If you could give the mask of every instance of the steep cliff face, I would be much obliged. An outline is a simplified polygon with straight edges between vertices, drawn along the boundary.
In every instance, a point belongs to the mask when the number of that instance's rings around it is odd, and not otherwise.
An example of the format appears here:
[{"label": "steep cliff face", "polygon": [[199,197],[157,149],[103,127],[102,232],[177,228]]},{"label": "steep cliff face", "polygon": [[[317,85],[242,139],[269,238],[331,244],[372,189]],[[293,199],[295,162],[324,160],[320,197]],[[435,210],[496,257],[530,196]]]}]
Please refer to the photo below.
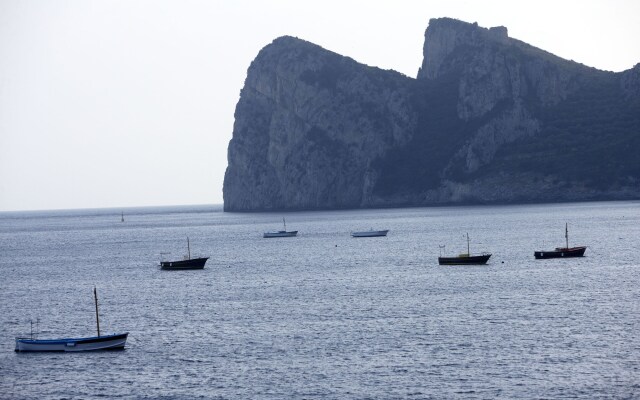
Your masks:
[{"label": "steep cliff face", "polygon": [[[620,155],[615,163],[608,159],[617,151],[632,149],[640,152],[640,66],[620,74],[599,71],[558,57],[511,38],[504,27],[486,29],[460,21],[445,18],[431,20],[425,35],[424,60],[416,79],[367,66],[298,39],[283,36],[264,48],[250,66],[236,111],[233,137],[228,150],[228,165],[224,186],[225,211],[343,208],[481,202],[579,200],[601,198],[633,198],[639,196],[640,160]],[[598,170],[595,178],[583,172]]]},{"label": "steep cliff face", "polygon": [[454,155],[446,170],[462,166],[464,172],[470,173],[491,162],[499,148],[504,144],[513,142],[523,137],[534,136],[540,129],[540,121],[533,116],[531,108],[551,106],[563,100],[578,88],[587,75],[588,68],[569,62],[509,37],[507,27],[497,27],[488,29],[460,21],[444,18],[431,21],[425,34],[424,61],[417,78],[436,80],[449,74],[457,75],[457,117],[465,121],[479,121],[490,113],[494,114],[471,133],[471,137]]},{"label": "steep cliff face", "polygon": [[263,49],[250,67],[237,109],[233,139],[229,146],[229,164],[224,185],[225,207],[231,210],[332,208],[337,207],[360,207],[369,195],[375,182],[375,171],[371,169],[372,161],[384,155],[388,148],[406,143],[414,128],[416,115],[408,101],[408,92],[412,80],[400,74],[368,67],[304,41],[289,37],[281,37]]}]

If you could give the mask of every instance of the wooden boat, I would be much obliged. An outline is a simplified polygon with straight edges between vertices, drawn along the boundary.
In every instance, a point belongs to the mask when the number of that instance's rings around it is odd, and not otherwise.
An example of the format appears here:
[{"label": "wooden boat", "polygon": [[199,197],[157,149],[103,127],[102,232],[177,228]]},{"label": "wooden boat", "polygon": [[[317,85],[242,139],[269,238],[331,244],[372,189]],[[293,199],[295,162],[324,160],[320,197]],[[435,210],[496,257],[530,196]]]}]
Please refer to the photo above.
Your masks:
[{"label": "wooden boat", "polygon": [[266,232],[263,234],[263,238],[270,238],[289,237],[294,237],[297,235],[298,231],[287,231],[286,228],[286,222],[284,216],[283,218],[283,224],[284,228],[283,230]]},{"label": "wooden boat", "polygon": [[388,231],[390,230],[374,230],[372,229],[368,231],[351,232],[351,236],[355,238],[370,237],[380,237],[387,236]]},{"label": "wooden boat", "polygon": [[486,264],[491,256],[491,253],[485,253],[478,255],[471,255],[470,250],[470,242],[468,233],[466,234],[467,242],[467,253],[461,254],[457,256],[453,257],[443,257],[442,252],[445,246],[440,246],[441,253],[438,259],[439,265],[482,265]]},{"label": "wooden boat", "polygon": [[568,236],[568,225],[566,222],[565,227],[565,232],[566,246],[557,248],[553,250],[547,251],[535,251],[533,256],[537,259],[562,258],[583,257],[587,247],[583,246],[569,247]]},{"label": "wooden boat", "polygon": [[15,339],[16,343],[15,352],[75,352],[86,351],[109,350],[123,350],[128,336],[128,332],[108,335],[101,335],[100,330],[98,308],[98,302],[96,289],[94,286],[94,296],[96,312],[97,336],[89,337],[52,339],[39,339],[33,337],[33,329],[29,338],[19,337]]},{"label": "wooden boat", "polygon": [[[190,253],[190,247],[189,238],[187,237],[188,254],[183,260],[173,261],[165,261],[161,260],[160,265],[161,269],[166,270],[181,270],[204,269],[205,264],[209,257],[191,258]],[[161,253],[161,257],[165,253]]]},{"label": "wooden boat", "polygon": [[440,265],[482,265],[486,264],[491,256],[491,254],[474,255],[466,254],[461,254],[456,257],[439,257],[438,260]]},{"label": "wooden boat", "polygon": [[20,338],[16,338],[16,352],[57,351],[73,352],[84,351],[107,350],[123,350],[128,336],[128,332],[124,333],[92,337],[78,338],[44,339]]}]

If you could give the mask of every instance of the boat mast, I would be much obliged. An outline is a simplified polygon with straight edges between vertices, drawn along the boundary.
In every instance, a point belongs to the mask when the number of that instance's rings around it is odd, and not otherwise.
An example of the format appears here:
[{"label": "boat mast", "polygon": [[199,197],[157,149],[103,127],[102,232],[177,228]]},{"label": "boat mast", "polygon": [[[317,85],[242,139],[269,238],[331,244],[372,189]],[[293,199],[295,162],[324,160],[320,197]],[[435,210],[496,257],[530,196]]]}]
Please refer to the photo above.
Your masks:
[{"label": "boat mast", "polygon": [[283,219],[284,230],[286,233],[286,222],[284,216]]},{"label": "boat mast", "polygon": [[568,243],[568,223],[566,223],[565,226],[565,232],[566,246],[567,250],[569,248]]},{"label": "boat mast", "polygon": [[94,285],[94,291],[95,309],[96,314],[97,332],[99,338],[100,336],[100,327],[99,322],[98,305],[98,301],[96,288]]},{"label": "boat mast", "polygon": [[469,241],[469,237],[468,233],[466,233],[467,241],[467,254],[470,255],[470,248]]},{"label": "boat mast", "polygon": [[190,246],[189,239],[187,236],[188,250],[188,257],[189,261],[191,259],[190,254]]}]

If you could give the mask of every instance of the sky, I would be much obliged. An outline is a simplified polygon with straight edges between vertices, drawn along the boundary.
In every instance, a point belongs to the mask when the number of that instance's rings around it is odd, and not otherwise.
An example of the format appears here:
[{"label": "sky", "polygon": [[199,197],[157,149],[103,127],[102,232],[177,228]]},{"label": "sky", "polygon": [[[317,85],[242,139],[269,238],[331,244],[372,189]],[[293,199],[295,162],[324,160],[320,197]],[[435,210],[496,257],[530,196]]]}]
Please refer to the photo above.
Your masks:
[{"label": "sky", "polygon": [[341,0],[306,1],[296,0],[0,0],[0,211],[206,204],[222,204],[222,185],[227,162],[227,147],[233,132],[234,112],[250,63],[262,48],[283,34],[298,37],[368,65],[395,70],[414,78],[421,64],[424,33],[430,18],[451,17],[488,27],[506,25],[511,36],[562,57],[600,69],[620,72],[640,62],[640,0],[577,1],[569,0],[504,1],[422,0],[409,1]]}]

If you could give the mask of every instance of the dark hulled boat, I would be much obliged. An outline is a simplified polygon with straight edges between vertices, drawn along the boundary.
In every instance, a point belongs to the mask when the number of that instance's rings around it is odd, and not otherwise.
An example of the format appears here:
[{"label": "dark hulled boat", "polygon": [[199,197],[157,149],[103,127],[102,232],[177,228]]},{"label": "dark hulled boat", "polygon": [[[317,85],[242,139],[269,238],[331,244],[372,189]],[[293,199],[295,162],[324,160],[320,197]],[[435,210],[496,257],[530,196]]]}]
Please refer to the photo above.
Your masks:
[{"label": "dark hulled boat", "polygon": [[491,256],[491,254],[473,255],[466,254],[462,254],[456,257],[439,257],[438,261],[440,265],[482,265],[486,264]]},{"label": "dark hulled boat", "polygon": [[565,224],[565,232],[566,246],[557,248],[553,250],[545,251],[535,251],[533,256],[537,259],[562,258],[583,257],[587,247],[583,246],[569,247],[568,238],[568,224]]},{"label": "dark hulled boat", "polygon": [[205,264],[209,257],[193,258],[190,257],[190,249],[189,238],[187,238],[188,250],[188,255],[183,260],[173,261],[160,261],[160,268],[164,270],[183,270],[204,269]]},{"label": "dark hulled boat", "polygon": [[556,248],[555,250],[547,251],[535,251],[534,255],[536,259],[561,258],[576,257],[583,257],[586,250],[586,246],[578,246],[580,247],[564,248]]},{"label": "dark hulled boat", "polygon": [[161,269],[166,270],[176,270],[199,269],[203,269],[208,258],[207,256],[203,258],[198,258],[175,261],[160,261]]},{"label": "dark hulled boat", "polygon": [[[469,236],[467,232],[466,236],[467,240],[467,253],[463,254],[453,257],[443,257],[442,253],[438,259],[439,265],[485,265],[488,261],[491,256],[491,253],[485,253],[478,255],[471,255],[470,251]],[[441,252],[444,247],[445,246],[441,246]]]}]

